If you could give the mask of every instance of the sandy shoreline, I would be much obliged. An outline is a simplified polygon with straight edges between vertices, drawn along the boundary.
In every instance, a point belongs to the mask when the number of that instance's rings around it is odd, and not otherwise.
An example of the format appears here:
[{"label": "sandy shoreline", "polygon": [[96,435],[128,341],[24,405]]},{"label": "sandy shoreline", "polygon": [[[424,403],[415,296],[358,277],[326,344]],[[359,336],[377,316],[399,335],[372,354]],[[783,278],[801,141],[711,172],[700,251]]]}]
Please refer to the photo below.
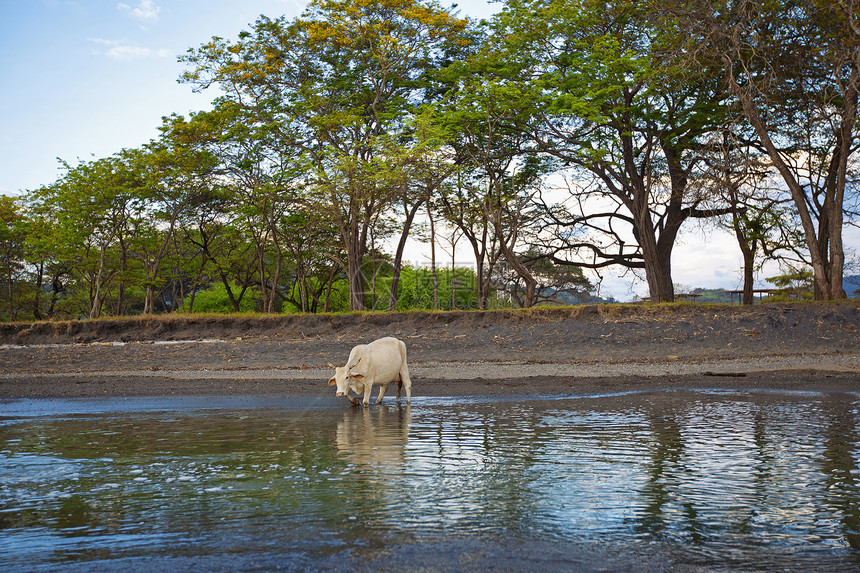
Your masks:
[{"label": "sandy shoreline", "polygon": [[[762,358],[756,361],[735,360],[694,364],[685,362],[600,364],[517,364],[507,363],[421,364],[412,366],[413,396],[536,395],[603,394],[636,391],[682,389],[752,389],[860,393],[860,354],[851,356]],[[0,374],[0,399],[131,397],[148,396],[276,395],[315,397],[330,397],[334,392],[325,382],[330,374],[329,369],[309,368],[284,370],[149,370]],[[389,391],[388,404],[395,399]]]},{"label": "sandy shoreline", "polygon": [[850,392],[860,391],[860,304],[851,302],[752,307],[706,306],[549,309],[537,312],[389,314],[324,317],[315,316],[250,319],[88,322],[71,324],[8,327],[0,332],[0,399],[196,395],[287,395],[330,396],[328,363],[341,364],[353,345],[391,334],[406,341],[415,396],[534,394],[546,395],[674,388],[752,388]]},{"label": "sandy shoreline", "polygon": [[[690,362],[673,359],[661,362],[589,363],[544,363],[540,364],[511,362],[458,362],[450,363],[436,362],[413,364],[409,368],[413,378],[432,380],[510,379],[545,377],[552,378],[585,378],[606,377],[707,375],[718,376],[744,375],[755,372],[790,371],[819,371],[853,373],[860,373],[860,354],[842,355],[800,355]],[[12,380],[24,378],[116,377],[160,377],[181,380],[290,380],[325,381],[331,374],[331,368],[312,368],[241,370],[166,370],[137,370],[0,374],[0,380]]]}]

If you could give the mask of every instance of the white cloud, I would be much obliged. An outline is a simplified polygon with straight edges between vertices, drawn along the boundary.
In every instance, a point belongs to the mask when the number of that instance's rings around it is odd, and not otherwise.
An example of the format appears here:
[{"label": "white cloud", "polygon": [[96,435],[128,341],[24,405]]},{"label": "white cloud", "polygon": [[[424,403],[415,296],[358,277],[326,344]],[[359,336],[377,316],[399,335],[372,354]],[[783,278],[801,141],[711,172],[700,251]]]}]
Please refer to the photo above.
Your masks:
[{"label": "white cloud", "polygon": [[151,22],[153,23],[158,21],[161,9],[153,0],[141,0],[136,8],[123,3],[117,4],[117,9],[128,14],[131,17],[143,22]]},{"label": "white cloud", "polygon": [[94,53],[98,55],[104,55],[116,61],[126,61],[144,59],[155,57],[169,57],[172,51],[165,49],[152,50],[154,49],[129,44],[124,41],[102,39],[98,38],[89,38],[89,41],[98,45],[105,47],[104,51],[95,51]]}]

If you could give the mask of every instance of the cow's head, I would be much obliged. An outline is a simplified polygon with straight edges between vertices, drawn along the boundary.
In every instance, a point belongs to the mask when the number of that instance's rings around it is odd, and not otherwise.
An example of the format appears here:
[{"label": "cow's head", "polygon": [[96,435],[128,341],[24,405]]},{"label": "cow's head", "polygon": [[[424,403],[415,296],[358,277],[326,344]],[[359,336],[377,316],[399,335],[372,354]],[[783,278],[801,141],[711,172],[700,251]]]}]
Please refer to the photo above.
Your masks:
[{"label": "cow's head", "polygon": [[335,375],[329,379],[328,384],[330,386],[337,386],[336,394],[339,398],[345,396],[348,388],[348,380],[349,376],[348,371],[348,367],[343,366],[341,367],[335,367]]},{"label": "cow's head", "polygon": [[358,363],[357,361],[354,365],[335,367],[335,375],[328,380],[328,385],[332,386],[336,386],[336,396],[341,397],[347,396],[347,391],[352,388],[355,392],[355,381],[363,379],[362,375],[352,370]]}]

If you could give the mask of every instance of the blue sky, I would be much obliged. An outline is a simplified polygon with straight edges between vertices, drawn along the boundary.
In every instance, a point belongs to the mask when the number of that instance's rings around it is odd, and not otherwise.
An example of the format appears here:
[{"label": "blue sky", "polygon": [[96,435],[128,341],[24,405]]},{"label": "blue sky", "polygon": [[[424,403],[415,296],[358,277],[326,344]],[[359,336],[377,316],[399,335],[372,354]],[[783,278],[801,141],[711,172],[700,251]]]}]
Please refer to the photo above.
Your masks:
[{"label": "blue sky", "polygon": [[[176,83],[183,68],[176,57],[216,36],[233,39],[260,15],[296,17],[304,10],[307,0],[0,0],[0,179],[0,193],[12,194],[52,183],[59,174],[57,157],[74,164],[78,158],[105,157],[128,147],[138,147],[156,136],[162,116],[208,108],[216,93],[193,94],[190,86]],[[478,0],[458,2],[462,14],[478,18],[488,18],[500,6]]]}]

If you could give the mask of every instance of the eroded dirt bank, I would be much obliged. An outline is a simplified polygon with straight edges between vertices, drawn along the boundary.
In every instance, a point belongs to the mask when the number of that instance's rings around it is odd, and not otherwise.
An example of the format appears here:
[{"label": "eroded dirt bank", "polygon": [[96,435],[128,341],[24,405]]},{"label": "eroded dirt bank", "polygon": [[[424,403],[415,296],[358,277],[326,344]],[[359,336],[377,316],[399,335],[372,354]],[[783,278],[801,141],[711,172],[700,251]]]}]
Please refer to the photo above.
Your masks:
[{"label": "eroded dirt bank", "polygon": [[518,311],[341,315],[251,318],[167,318],[0,325],[0,398],[67,396],[205,394],[302,394],[327,396],[328,363],[342,364],[353,345],[391,334],[406,341],[417,394],[436,395],[597,392],[654,387],[790,387],[800,389],[860,390],[860,302],[760,305],[754,307],[695,305],[663,306],[610,305]]}]

